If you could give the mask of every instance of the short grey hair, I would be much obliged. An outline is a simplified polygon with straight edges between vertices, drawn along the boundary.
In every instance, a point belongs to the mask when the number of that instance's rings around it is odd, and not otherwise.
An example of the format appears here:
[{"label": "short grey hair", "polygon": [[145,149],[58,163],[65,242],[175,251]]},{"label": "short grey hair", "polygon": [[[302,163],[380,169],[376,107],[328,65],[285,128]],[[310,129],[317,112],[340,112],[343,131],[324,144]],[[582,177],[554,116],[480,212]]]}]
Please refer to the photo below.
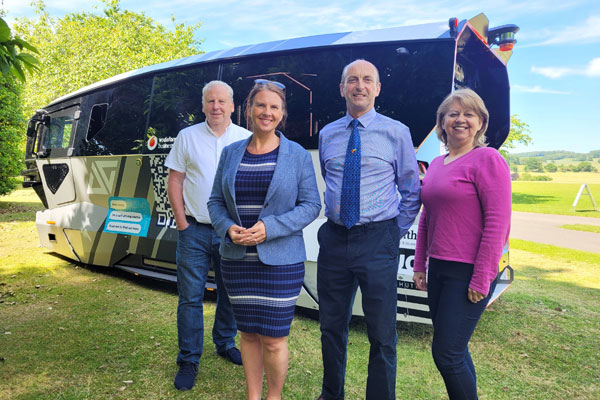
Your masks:
[{"label": "short grey hair", "polygon": [[202,103],[204,103],[204,99],[209,91],[214,87],[219,85],[225,87],[228,93],[230,99],[233,103],[233,89],[226,83],[222,81],[218,80],[214,80],[209,82],[203,87],[202,92]]},{"label": "short grey hair", "polygon": [[486,141],[485,133],[487,129],[489,121],[489,113],[484,102],[476,92],[468,88],[456,90],[449,94],[443,101],[438,108],[436,118],[436,133],[439,140],[448,146],[447,134],[443,129],[443,120],[449,110],[451,104],[455,102],[459,103],[464,109],[474,111],[478,116],[482,123],[482,127],[474,136],[473,143],[477,147],[485,147],[488,145]]},{"label": "short grey hair", "polygon": [[375,75],[376,82],[374,83],[378,83],[380,82],[379,77],[379,73],[377,67],[375,67],[375,65],[368,61],[363,59],[356,59],[350,63],[345,66],[342,72],[341,80],[341,84],[344,85],[346,80],[349,68],[355,64],[356,63],[362,61],[366,62],[372,65],[375,70],[376,74]]}]

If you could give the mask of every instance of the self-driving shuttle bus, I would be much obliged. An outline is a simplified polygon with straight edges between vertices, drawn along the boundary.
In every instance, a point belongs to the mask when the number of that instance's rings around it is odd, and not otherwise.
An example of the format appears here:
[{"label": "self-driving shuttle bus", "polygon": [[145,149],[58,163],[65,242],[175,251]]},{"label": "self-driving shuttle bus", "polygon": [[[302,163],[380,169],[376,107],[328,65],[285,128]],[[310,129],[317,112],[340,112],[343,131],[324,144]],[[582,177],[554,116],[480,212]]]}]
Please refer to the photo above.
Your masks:
[{"label": "self-driving shuttle bus", "polygon": [[[517,27],[511,24],[491,29],[485,16],[481,14],[471,19],[377,30],[329,34],[245,46],[193,56],[131,71],[88,86],[55,100],[35,113],[28,125],[24,186],[35,190],[46,209],[37,213],[36,225],[41,245],[56,253],[82,263],[120,268],[137,274],[175,281],[175,252],[177,236],[173,214],[167,199],[167,169],[163,162],[181,128],[203,121],[201,90],[206,82],[217,79],[227,82],[234,90],[236,107],[232,117],[234,123],[244,126],[243,101],[256,79],[265,78],[285,84],[289,115],[284,134],[311,151],[321,193],[325,187],[319,169],[317,149],[320,129],[345,114],[345,103],[338,90],[343,66],[356,59],[366,59],[379,68],[382,90],[375,103],[378,112],[401,121],[409,127],[422,174],[426,173],[428,163],[443,150],[434,131],[436,109],[446,95],[456,88],[471,87],[483,98],[490,112],[487,140],[491,147],[499,148],[505,140],[510,129],[509,86],[506,64],[511,54]],[[398,269],[398,291],[397,316],[399,321],[429,322],[426,293],[416,290],[412,282],[412,266],[418,220],[400,242],[401,253]],[[307,249],[306,275],[298,306],[318,310],[318,298],[316,289],[317,229],[325,220],[322,215],[303,231]],[[506,288],[512,279],[507,248],[500,264],[496,297]],[[354,305],[354,314],[362,315],[359,292]]]}]

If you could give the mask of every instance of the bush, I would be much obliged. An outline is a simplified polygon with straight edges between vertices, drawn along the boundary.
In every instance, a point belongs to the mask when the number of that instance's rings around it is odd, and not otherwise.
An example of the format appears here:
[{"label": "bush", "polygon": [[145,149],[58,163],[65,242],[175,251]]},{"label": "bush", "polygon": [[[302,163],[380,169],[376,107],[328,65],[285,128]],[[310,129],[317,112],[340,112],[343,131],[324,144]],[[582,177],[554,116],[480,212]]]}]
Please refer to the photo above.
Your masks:
[{"label": "bush", "polygon": [[546,164],[544,167],[547,173],[548,172],[557,172],[558,169],[556,165],[552,163],[548,163],[550,164]]},{"label": "bush", "polygon": [[15,78],[9,75],[0,75],[0,195],[4,195],[8,194],[16,188],[18,184],[17,177],[22,169],[23,153],[21,149],[23,141],[25,129],[24,119],[21,112],[21,103],[20,99],[21,89]]},{"label": "bush", "polygon": [[524,181],[552,181],[552,177],[551,177],[544,175],[538,175],[534,176],[531,174],[526,172],[522,174],[519,178],[519,180]]}]

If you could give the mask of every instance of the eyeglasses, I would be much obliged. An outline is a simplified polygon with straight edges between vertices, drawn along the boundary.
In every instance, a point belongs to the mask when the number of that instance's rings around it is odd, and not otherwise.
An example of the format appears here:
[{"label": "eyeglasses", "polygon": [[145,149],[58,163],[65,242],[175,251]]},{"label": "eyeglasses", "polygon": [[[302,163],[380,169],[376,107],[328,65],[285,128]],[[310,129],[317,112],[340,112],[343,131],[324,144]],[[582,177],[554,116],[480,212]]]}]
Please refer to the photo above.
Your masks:
[{"label": "eyeglasses", "polygon": [[254,80],[254,83],[257,84],[265,85],[272,84],[277,87],[285,91],[286,90],[286,86],[284,84],[277,81],[275,81],[264,79],[258,79]]}]

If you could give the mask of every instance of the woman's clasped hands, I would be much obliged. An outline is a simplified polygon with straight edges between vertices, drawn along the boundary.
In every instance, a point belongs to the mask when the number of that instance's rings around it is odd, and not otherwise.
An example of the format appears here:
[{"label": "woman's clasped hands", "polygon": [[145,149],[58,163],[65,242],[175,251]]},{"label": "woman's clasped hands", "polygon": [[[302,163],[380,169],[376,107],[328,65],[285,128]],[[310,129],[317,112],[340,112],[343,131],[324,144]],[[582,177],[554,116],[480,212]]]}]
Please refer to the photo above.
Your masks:
[{"label": "woman's clasped hands", "polygon": [[245,228],[237,225],[233,225],[229,228],[227,232],[233,243],[238,245],[249,246],[254,246],[260,244],[266,240],[266,230],[265,226],[263,222],[259,220],[256,224],[249,228]]}]

